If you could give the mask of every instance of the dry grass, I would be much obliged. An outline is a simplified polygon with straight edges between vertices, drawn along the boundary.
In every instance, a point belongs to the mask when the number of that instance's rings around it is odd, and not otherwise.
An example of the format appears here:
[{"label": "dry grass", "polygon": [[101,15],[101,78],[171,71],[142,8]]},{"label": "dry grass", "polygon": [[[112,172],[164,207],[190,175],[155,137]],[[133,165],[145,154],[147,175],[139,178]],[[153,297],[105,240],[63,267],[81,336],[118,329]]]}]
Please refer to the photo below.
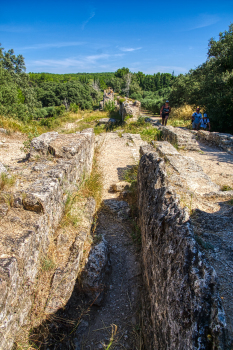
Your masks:
[{"label": "dry grass", "polygon": [[10,176],[9,174],[2,172],[0,175],[0,190],[6,189],[14,185],[16,180],[16,177],[14,176]]},{"label": "dry grass", "polygon": [[[184,105],[184,106],[177,108],[172,108],[170,115],[169,114],[168,125],[170,125],[176,127],[186,127],[191,128],[191,117],[193,113],[194,113],[196,109],[195,106],[188,105]],[[202,109],[200,112],[203,113]]]},{"label": "dry grass", "polygon": [[83,206],[79,204],[81,203],[86,199],[91,197],[95,199],[96,205],[96,209],[98,209],[102,200],[103,184],[103,176],[98,166],[98,159],[99,149],[96,149],[95,152],[92,169],[90,176],[84,178],[79,187],[78,191],[74,192],[73,194],[69,194],[67,200],[66,204],[65,213],[61,222],[62,227],[70,225],[76,228],[78,227],[79,223],[82,219],[82,214]]}]

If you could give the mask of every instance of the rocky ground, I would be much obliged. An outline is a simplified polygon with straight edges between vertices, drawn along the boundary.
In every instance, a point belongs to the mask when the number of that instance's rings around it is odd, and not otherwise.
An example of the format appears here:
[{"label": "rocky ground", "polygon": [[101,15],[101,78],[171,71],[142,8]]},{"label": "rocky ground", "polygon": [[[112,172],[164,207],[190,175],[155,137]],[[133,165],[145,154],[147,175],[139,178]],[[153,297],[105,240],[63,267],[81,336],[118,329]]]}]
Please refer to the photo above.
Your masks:
[{"label": "rocky ground", "polygon": [[[139,147],[145,143],[140,139],[139,135],[124,134],[120,136],[116,133],[110,132],[96,137],[96,146],[100,148],[99,165],[104,175],[104,184],[103,203],[96,218],[94,235],[104,238],[108,266],[101,294],[102,301],[96,303],[95,294],[87,296],[77,283],[72,296],[65,309],[58,312],[41,328],[36,330],[38,337],[41,341],[41,349],[51,350],[56,349],[91,349],[143,349],[143,343],[140,331],[141,327],[140,310],[141,276],[139,247],[133,240],[136,234],[137,228],[131,221],[135,218],[130,215],[128,204],[122,200],[121,192],[113,192],[113,185],[124,180],[124,172],[139,161]],[[203,206],[195,207],[195,197],[190,205],[193,214],[192,219],[193,227],[208,258],[216,270],[220,281],[220,292],[227,314],[227,322],[233,325],[232,292],[233,231],[232,222],[232,206],[228,202],[227,198],[214,197],[209,199],[203,199]],[[221,188],[224,186],[233,187],[233,156],[216,148],[199,143],[199,151],[189,151],[179,150],[180,154],[191,158],[202,168],[204,173],[208,175],[212,182]],[[22,151],[24,136],[18,133],[10,135],[0,132],[0,162],[9,167],[13,172],[24,164],[25,153]],[[41,331],[49,336],[44,345],[44,337],[40,337]],[[66,129],[72,129],[75,124],[71,123]],[[160,118],[154,118],[156,122]]]}]

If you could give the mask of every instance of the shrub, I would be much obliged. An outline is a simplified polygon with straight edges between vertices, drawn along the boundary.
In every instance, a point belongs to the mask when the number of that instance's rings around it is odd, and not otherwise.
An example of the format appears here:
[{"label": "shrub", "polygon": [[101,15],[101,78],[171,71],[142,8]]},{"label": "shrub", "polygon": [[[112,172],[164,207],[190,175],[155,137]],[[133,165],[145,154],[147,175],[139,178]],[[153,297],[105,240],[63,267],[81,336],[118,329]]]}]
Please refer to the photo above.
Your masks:
[{"label": "shrub", "polygon": [[115,111],[115,106],[114,101],[109,101],[105,103],[104,107],[104,111],[111,111],[109,112],[114,111]]},{"label": "shrub", "polygon": [[75,103],[71,103],[70,106],[69,110],[74,113],[77,113],[79,110],[79,106]]}]

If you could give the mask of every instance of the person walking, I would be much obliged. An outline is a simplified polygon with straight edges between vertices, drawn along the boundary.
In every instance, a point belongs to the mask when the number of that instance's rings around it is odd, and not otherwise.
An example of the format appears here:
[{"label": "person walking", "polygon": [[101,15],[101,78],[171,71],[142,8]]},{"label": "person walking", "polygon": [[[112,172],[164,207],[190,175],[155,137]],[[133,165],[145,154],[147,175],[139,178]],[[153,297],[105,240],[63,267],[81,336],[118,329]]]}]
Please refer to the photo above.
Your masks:
[{"label": "person walking", "polygon": [[193,113],[192,118],[192,124],[193,130],[199,130],[199,128],[201,124],[202,117],[202,113],[200,113],[200,109],[198,106],[196,109],[196,112]]},{"label": "person walking", "polygon": [[169,106],[169,102],[167,99],[165,103],[162,107],[160,111],[160,116],[162,119],[162,123],[163,127],[164,125],[166,126],[168,118],[169,118],[169,114],[171,111],[171,107]]}]

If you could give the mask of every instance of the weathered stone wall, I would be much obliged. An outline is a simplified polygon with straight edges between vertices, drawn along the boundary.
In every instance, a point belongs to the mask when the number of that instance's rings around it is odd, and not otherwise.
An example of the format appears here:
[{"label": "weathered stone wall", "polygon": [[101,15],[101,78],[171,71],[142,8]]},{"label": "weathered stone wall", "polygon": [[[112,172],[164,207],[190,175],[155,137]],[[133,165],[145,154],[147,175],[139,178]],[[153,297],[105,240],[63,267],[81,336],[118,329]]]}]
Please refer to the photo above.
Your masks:
[{"label": "weathered stone wall", "polygon": [[[11,349],[15,337],[21,326],[27,324],[29,315],[33,307],[33,301],[37,291],[37,279],[42,260],[46,258],[48,251],[53,243],[54,255],[59,254],[63,257],[51,277],[51,287],[48,291],[45,313],[50,313],[54,312],[65,304],[70,296],[79,271],[80,262],[82,257],[84,244],[92,223],[95,207],[94,201],[90,200],[84,203],[82,208],[86,221],[82,231],[77,234],[56,231],[63,214],[68,193],[76,189],[85,174],[87,175],[91,172],[94,147],[94,135],[92,129],[87,129],[80,133],[64,135],[53,133],[44,134],[34,139],[31,144],[30,158],[26,165],[19,184],[9,192],[1,192],[0,207],[7,204],[7,210],[1,212],[0,241],[0,349],[6,350]],[[48,287],[44,285],[40,287],[42,291]]]},{"label": "weathered stone wall", "polygon": [[233,154],[233,135],[224,133],[214,132],[210,132],[202,130],[198,130],[200,131],[192,131],[200,141],[206,143],[216,146],[223,150],[228,152],[231,154]]},{"label": "weathered stone wall", "polygon": [[106,103],[113,102],[114,102],[114,93],[112,89],[108,88],[109,89],[104,90],[103,100],[101,101],[100,102],[99,109],[102,110],[104,109]]},{"label": "weathered stone wall", "polygon": [[162,131],[163,139],[163,140],[167,141],[180,148],[187,150],[200,150],[199,145],[197,141],[197,137],[189,131],[182,128],[177,128],[170,126],[154,125],[157,127]]},{"label": "weathered stone wall", "polygon": [[144,338],[147,343],[147,349],[168,349],[172,350],[197,349],[224,349],[224,337],[225,317],[218,291],[218,285],[215,270],[209,265],[200,251],[194,237],[187,209],[182,209],[179,204],[179,200],[170,185],[165,169],[165,161],[149,146],[141,147],[142,157],[140,161],[138,173],[138,196],[139,218],[142,237],[142,253],[144,273],[144,280],[147,290],[147,295],[144,299],[149,303],[144,308],[144,316],[149,318],[148,322],[144,321]]},{"label": "weathered stone wall", "polygon": [[121,115],[122,119],[123,122],[127,114],[128,115],[133,116],[133,118],[137,118],[140,116],[140,112],[141,104],[139,101],[132,101],[128,99],[125,99],[127,100],[121,103],[120,102],[119,114]]}]

